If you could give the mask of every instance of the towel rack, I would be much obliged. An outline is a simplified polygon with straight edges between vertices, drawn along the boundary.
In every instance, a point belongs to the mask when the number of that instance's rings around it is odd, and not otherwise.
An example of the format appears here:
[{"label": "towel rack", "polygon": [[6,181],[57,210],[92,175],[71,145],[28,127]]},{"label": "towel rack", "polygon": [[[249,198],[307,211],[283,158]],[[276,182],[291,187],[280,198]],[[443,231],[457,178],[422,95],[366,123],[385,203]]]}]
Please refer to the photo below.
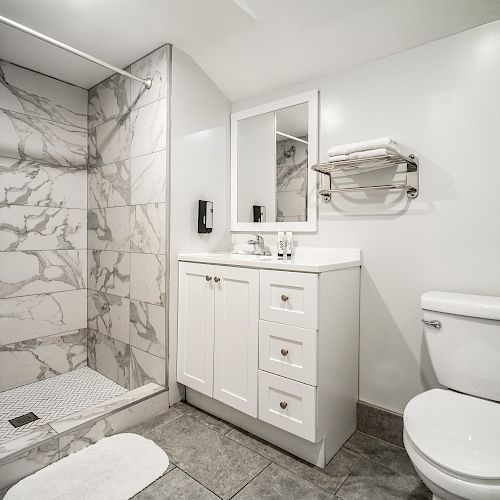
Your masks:
[{"label": "towel rack", "polygon": [[[322,173],[322,185],[319,193],[325,203],[330,202],[332,193],[363,191],[386,190],[406,190],[408,198],[413,199],[417,197],[419,193],[419,162],[417,154],[411,154],[407,156],[395,152],[387,155],[381,156],[358,159],[351,159],[332,162],[315,164],[311,168],[316,171]],[[378,185],[347,187],[332,188],[331,179],[331,175],[337,173],[341,172],[352,175],[377,169],[400,165],[406,163],[406,181],[401,183]]]}]

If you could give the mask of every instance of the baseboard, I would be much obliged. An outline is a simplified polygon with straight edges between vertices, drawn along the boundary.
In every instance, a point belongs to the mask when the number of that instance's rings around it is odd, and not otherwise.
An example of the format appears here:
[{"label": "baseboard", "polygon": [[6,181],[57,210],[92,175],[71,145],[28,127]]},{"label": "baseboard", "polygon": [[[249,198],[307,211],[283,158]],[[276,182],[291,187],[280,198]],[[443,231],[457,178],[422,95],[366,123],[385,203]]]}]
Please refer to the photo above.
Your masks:
[{"label": "baseboard", "polygon": [[402,415],[393,412],[385,409],[374,406],[364,402],[358,401],[357,408],[357,430],[378,438],[401,447],[403,447],[403,419]]}]

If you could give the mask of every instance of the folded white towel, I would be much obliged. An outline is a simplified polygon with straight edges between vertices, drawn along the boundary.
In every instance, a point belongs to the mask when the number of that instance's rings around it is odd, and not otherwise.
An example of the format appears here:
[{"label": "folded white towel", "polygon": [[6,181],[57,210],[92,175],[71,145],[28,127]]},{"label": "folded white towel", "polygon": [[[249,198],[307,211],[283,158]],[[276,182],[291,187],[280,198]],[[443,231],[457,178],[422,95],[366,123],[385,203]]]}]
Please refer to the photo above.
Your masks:
[{"label": "folded white towel", "polygon": [[371,158],[384,157],[388,155],[394,154],[394,150],[386,148],[376,148],[352,153],[348,154],[338,155],[329,156],[329,162],[333,162],[347,160],[355,160],[367,158]]},{"label": "folded white towel", "polygon": [[328,151],[328,156],[346,155],[357,152],[381,148],[385,148],[399,153],[400,151],[399,145],[390,137],[384,137],[376,139],[331,147]]}]

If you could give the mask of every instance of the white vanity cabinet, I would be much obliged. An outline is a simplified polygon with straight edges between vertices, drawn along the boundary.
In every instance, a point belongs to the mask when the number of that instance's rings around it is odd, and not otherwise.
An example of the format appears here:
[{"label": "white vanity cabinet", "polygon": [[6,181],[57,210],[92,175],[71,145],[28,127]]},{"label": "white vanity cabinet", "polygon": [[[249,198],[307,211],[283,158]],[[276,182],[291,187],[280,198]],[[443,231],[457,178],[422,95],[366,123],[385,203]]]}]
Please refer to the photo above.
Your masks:
[{"label": "white vanity cabinet", "polygon": [[210,396],[253,417],[257,416],[258,323],[259,271],[254,269],[181,262],[179,266],[178,360],[177,367],[178,381],[206,395]]},{"label": "white vanity cabinet", "polygon": [[358,388],[359,296],[360,258],[343,257],[324,265],[314,259],[286,264],[272,259],[240,259],[213,254],[182,255],[179,264],[178,350],[177,371],[178,381],[187,386],[187,399],[196,406],[227,420],[319,466],[324,466],[355,429]]}]

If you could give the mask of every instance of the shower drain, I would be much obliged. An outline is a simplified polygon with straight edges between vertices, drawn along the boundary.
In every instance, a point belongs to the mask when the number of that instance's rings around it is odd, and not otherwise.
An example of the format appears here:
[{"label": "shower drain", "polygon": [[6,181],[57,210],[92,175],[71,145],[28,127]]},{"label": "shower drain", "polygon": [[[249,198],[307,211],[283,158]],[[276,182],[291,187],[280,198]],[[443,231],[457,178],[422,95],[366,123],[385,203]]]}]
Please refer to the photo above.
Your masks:
[{"label": "shower drain", "polygon": [[9,422],[16,428],[23,426],[31,422],[35,421],[39,419],[39,417],[32,412],[27,413],[27,414],[16,417],[12,419],[9,419]]}]

